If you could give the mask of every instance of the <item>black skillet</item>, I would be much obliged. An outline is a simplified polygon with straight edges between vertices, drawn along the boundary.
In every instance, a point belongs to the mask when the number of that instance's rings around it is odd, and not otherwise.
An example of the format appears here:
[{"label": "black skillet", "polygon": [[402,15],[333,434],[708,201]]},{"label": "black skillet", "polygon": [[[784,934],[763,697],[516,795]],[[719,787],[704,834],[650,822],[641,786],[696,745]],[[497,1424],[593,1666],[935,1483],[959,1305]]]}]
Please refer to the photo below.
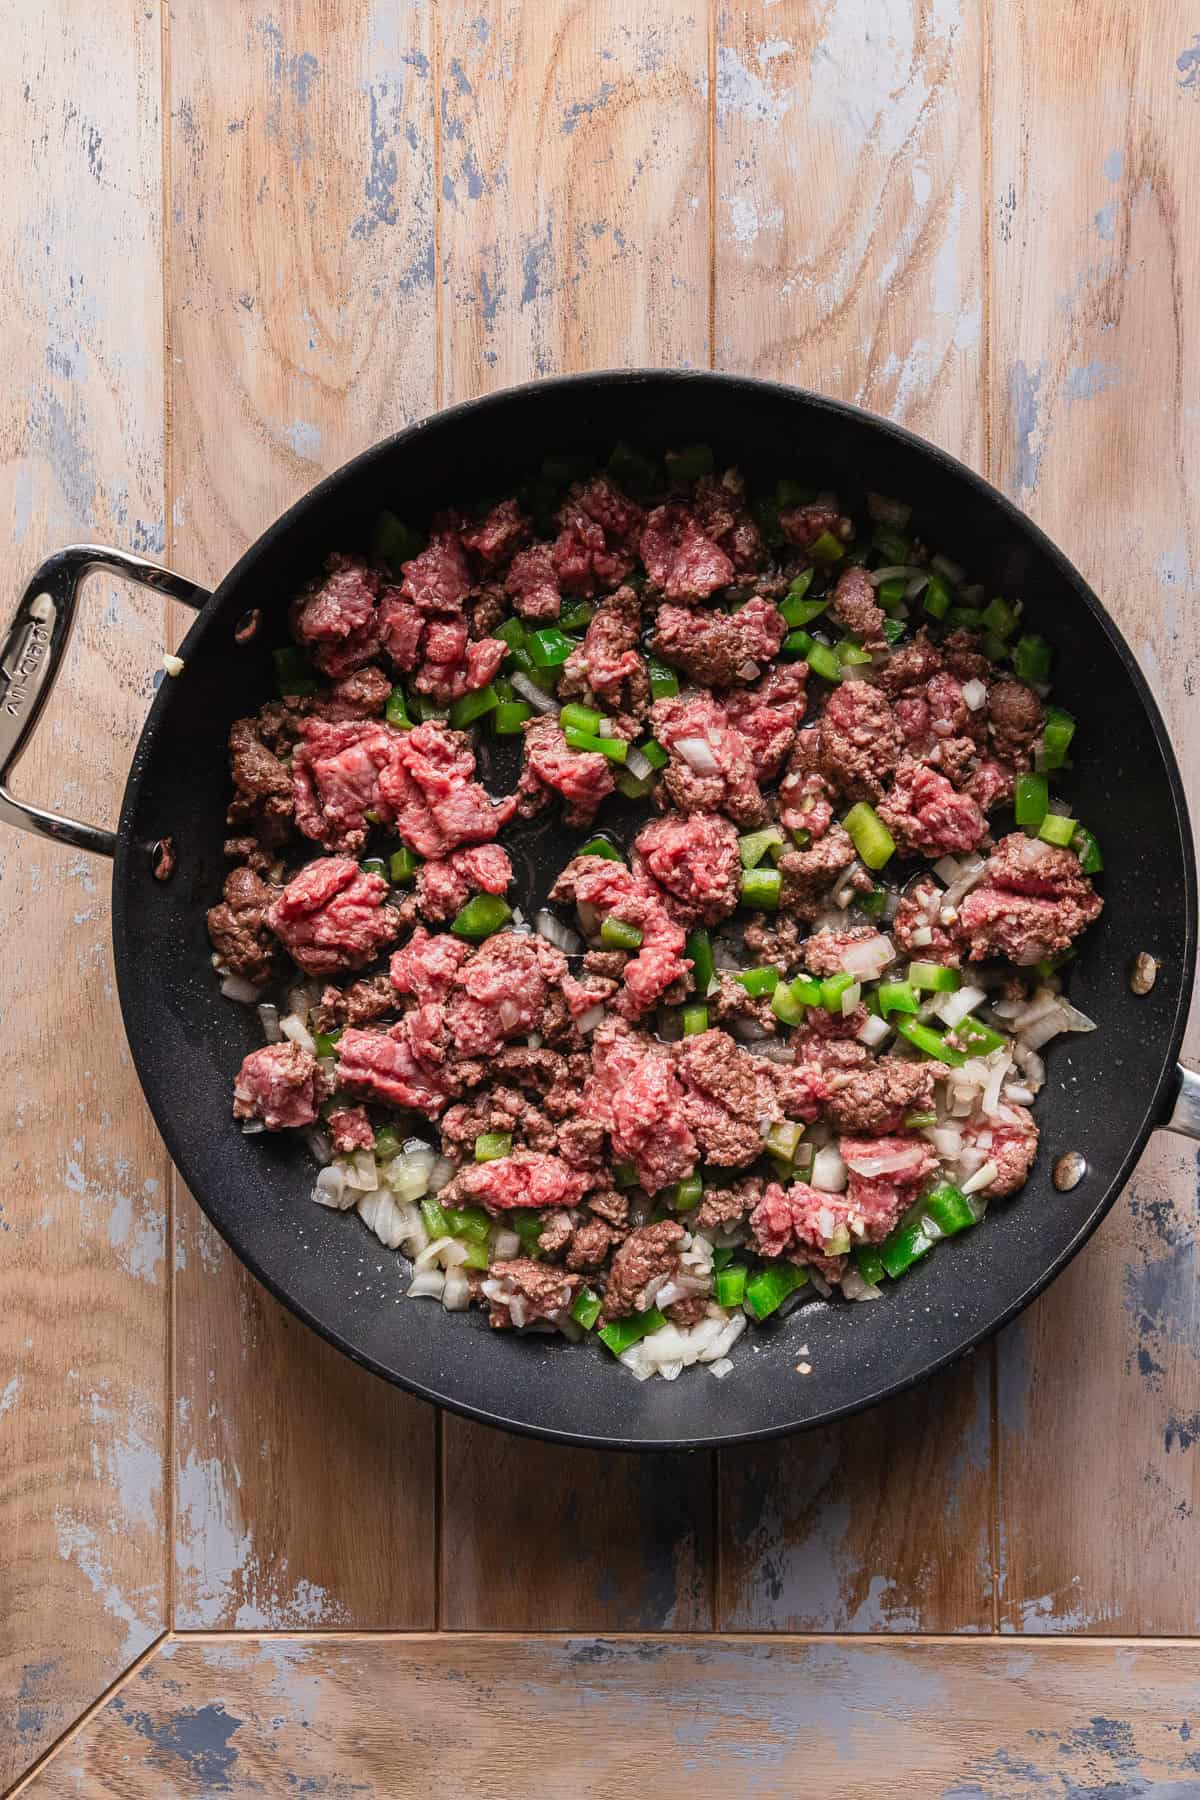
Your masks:
[{"label": "black skillet", "polygon": [[[124,1021],[141,1081],[170,1153],[209,1217],[248,1266],[282,1301],[356,1360],[410,1390],[487,1422],[561,1441],[625,1448],[701,1447],[785,1433],[845,1415],[903,1389],[962,1354],[1030,1302],[1086,1240],[1117,1196],[1153,1128],[1168,1125],[1200,1136],[1200,1080],[1177,1067],[1196,954],[1196,865],[1180,776],[1162,719],[1128,646],[1081,577],[1030,520],[970,470],[894,425],[814,394],[741,378],[691,372],[626,372],[548,380],[453,408],[371,449],[320,484],[266,531],[212,594],[138,558],[85,546],[51,557],[30,583],[0,659],[0,819],[114,858],[113,947]],[[309,1200],[315,1165],[298,1142],[241,1134],[229,1121],[231,1079],[243,1054],[261,1041],[254,1011],[221,999],[211,968],[203,915],[222,885],[227,725],[273,692],[270,647],[284,641],[286,601],[332,549],[360,546],[383,505],[417,521],[446,501],[506,491],[550,449],[605,454],[618,437],[652,449],[702,438],[749,475],[797,471],[859,511],[866,488],[911,500],[921,532],[994,591],[1025,596],[1030,619],[1056,646],[1055,695],[1081,722],[1067,796],[1103,839],[1106,910],[1071,971],[1070,994],[1100,1028],[1050,1046],[1048,1084],[1038,1104],[1043,1146],[1030,1182],[1015,1202],[995,1206],[980,1228],[944,1245],[874,1305],[810,1302],[776,1325],[748,1331],[726,1380],[692,1369],[674,1383],[638,1383],[600,1349],[491,1333],[481,1314],[447,1316],[435,1303],[402,1300],[406,1268],[351,1216],[326,1212]],[[95,566],[136,579],[200,610],[181,650],[185,672],[162,682],[136,751],[115,836],[17,802],[6,785],[66,648],[79,581]],[[536,904],[578,836],[552,823],[513,837],[526,902]],[[1072,1193],[1056,1193],[1049,1171],[1066,1150],[1083,1151],[1089,1172]],[[1162,965],[1153,992],[1139,999],[1129,990],[1130,961],[1145,949]],[[267,623],[251,647],[237,646],[233,628],[249,607],[262,607]],[[179,860],[169,882],[154,879],[152,845],[170,834]],[[805,1342],[812,1375],[795,1371]]]}]

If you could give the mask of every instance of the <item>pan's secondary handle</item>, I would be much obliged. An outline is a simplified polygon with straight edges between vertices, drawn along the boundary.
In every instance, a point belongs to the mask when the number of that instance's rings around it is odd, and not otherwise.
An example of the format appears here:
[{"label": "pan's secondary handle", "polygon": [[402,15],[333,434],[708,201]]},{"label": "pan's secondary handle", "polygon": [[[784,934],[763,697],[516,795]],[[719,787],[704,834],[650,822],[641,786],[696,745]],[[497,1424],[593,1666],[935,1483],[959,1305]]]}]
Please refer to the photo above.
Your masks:
[{"label": "pan's secondary handle", "polygon": [[1171,1114],[1164,1122],[1164,1128],[1195,1139],[1200,1139],[1200,1073],[1179,1065],[1180,1084]]},{"label": "pan's secondary handle", "polygon": [[43,707],[53,687],[73,628],[79,588],[89,572],[104,570],[164,594],[198,610],[211,597],[208,591],[167,569],[141,557],[103,546],[75,545],[58,552],[43,563],[29,583],[0,649],[0,821],[92,853],[113,856],[116,842],[114,832],[60,816],[16,798],[9,788],[10,775],[31,737]]}]

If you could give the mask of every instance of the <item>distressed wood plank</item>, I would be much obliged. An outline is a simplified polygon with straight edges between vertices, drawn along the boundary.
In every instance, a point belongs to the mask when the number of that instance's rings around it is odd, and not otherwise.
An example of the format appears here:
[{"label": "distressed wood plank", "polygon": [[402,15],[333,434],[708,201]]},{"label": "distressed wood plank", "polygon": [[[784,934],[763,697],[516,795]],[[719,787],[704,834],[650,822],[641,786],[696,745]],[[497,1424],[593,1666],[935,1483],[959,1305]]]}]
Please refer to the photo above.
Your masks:
[{"label": "distressed wood plank", "polygon": [[[558,11],[502,0],[488,7],[456,0],[441,9],[443,388],[447,402],[540,374],[632,363],[705,363],[708,358],[708,214],[706,112],[702,88],[707,43],[704,8],[613,0]],[[695,1627],[711,1623],[712,1459],[601,1457],[508,1437],[447,1415],[444,1421],[443,1623],[456,1627]]]},{"label": "distressed wood plank", "polygon": [[[431,20],[428,6],[286,3],[263,12],[181,5],[171,15],[172,284],[170,306],[175,489],[172,551],[182,568],[216,577],[279,511],[330,468],[434,404]],[[189,1198],[181,1193],[175,1246],[178,1474],[176,1623],[186,1626],[419,1625],[434,1621],[434,1414],[345,1360],[277,1306],[221,1245]],[[365,1516],[389,1520],[388,1531],[363,1531]]]},{"label": "distressed wood plank", "polygon": [[669,0],[594,0],[555,10],[516,0],[449,0],[441,9],[443,374],[447,400],[550,373],[633,364],[705,364],[709,353],[709,300],[705,5],[696,0],[677,6]]},{"label": "distressed wood plank", "polygon": [[[1086,9],[1058,8],[1050,34],[1042,10],[1011,0],[994,0],[994,80],[991,223],[994,234],[994,476],[1058,541],[1105,598],[1163,704],[1191,794],[1200,792],[1200,720],[1194,694],[1200,663],[1200,515],[1189,467],[1200,398],[1200,369],[1193,304],[1200,267],[1191,223],[1200,195],[1195,16],[1180,2],[1144,10],[1113,0]],[[999,1469],[1002,1625],[1009,1630],[1183,1633],[1200,1630],[1200,1579],[1191,1550],[1200,1479],[1196,1401],[1200,1268],[1196,1253],[1197,1165],[1194,1150],[1164,1137],[1152,1145],[1112,1217],[1047,1298],[1004,1336],[1000,1359]]]},{"label": "distressed wood plank", "polygon": [[869,1800],[900,1781],[915,1800],[1034,1800],[1088,1794],[1184,1795],[1197,1782],[1195,1653],[1187,1646],[955,1644],[942,1641],[537,1639],[456,1636],[420,1640],[177,1642],[166,1645],[43,1771],[26,1792],[33,1796],[193,1797],[279,1793],[284,1769],[290,1792],[405,1799],[438,1791],[502,1800],[519,1790],[524,1800],[618,1800],[646,1790],[649,1769],[655,1794],[751,1793],[765,1800]]},{"label": "distressed wood plank", "polygon": [[[0,1013],[10,1054],[0,1086],[0,1253],[5,1296],[0,1316],[0,1788],[4,1788],[153,1641],[165,1622],[164,1469],[168,1284],[164,1264],[166,1158],[140,1096],[119,1018],[109,938],[109,865],[0,827],[0,934],[10,963]],[[159,31],[157,15],[124,0],[60,4],[0,7],[9,52],[0,134],[5,172],[0,300],[6,381],[0,407],[0,511],[10,552],[0,607],[5,622],[39,558],[73,540],[96,538],[152,552],[162,550]],[[20,793],[88,820],[112,821],[165,640],[162,602],[96,578],[85,590],[79,628],[60,685],[15,783]]]},{"label": "distressed wood plank", "polygon": [[[716,332],[718,365],[812,386],[891,416],[977,464],[982,460],[981,45],[977,9],[909,0],[831,0],[820,8],[788,0],[779,6],[720,14],[716,52]],[[985,1630],[992,1624],[989,1349],[927,1390],[815,1435],[722,1458],[719,1624],[725,1628]]]}]

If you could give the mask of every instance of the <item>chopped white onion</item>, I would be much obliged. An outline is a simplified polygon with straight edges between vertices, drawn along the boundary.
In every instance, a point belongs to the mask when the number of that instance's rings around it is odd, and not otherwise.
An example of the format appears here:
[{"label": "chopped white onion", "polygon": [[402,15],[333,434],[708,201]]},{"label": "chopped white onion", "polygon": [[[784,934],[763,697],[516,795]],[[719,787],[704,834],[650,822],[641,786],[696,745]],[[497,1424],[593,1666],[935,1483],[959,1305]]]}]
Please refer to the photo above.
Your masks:
[{"label": "chopped white onion", "polygon": [[280,1021],[280,1028],[282,1035],[311,1053],[315,1053],[316,1045],[303,1019],[295,1012],[289,1014]]},{"label": "chopped white onion", "polygon": [[930,578],[928,572],[920,571],[907,583],[904,596],[906,600],[911,600],[920,595],[927,586]]},{"label": "chopped white onion", "polygon": [[504,1261],[518,1257],[521,1253],[521,1241],[517,1233],[504,1229],[497,1229],[492,1240],[492,1255],[495,1260]]},{"label": "chopped white onion", "polygon": [[925,948],[931,945],[933,936],[931,927],[926,925],[915,928],[909,935],[911,945],[915,948]]},{"label": "chopped white onion", "polygon": [[397,1249],[412,1232],[415,1209],[407,1206],[398,1206],[392,1194],[383,1188],[359,1195],[357,1209],[360,1218],[386,1248]]},{"label": "chopped white onion", "polygon": [[408,1298],[427,1297],[439,1299],[443,1296],[446,1277],[441,1270],[426,1269],[414,1275],[407,1292]]},{"label": "chopped white onion", "polygon": [[958,878],[961,871],[961,866],[958,858],[947,854],[932,865],[934,874],[941,880],[948,885]]},{"label": "chopped white onion", "polygon": [[927,572],[915,565],[889,565],[868,573],[868,579],[874,587],[878,588],[883,582],[904,577],[905,581],[920,577],[923,587],[929,578]]},{"label": "chopped white onion", "polygon": [[329,1136],[322,1130],[315,1126],[306,1129],[302,1134],[304,1142],[316,1161],[323,1166],[331,1164],[333,1157],[333,1147]]},{"label": "chopped white onion", "polygon": [[263,1120],[251,1118],[244,1121],[241,1128],[243,1135],[256,1135],[262,1133],[266,1128]]},{"label": "chopped white onion", "polygon": [[229,972],[223,978],[220,985],[220,992],[224,997],[241,1004],[250,1004],[257,1001],[261,989],[243,977]]},{"label": "chopped white onion", "polygon": [[578,954],[582,949],[582,940],[576,932],[561,922],[548,909],[541,909],[535,915],[534,922],[536,933],[567,955]]},{"label": "chopped white onion", "polygon": [[878,1048],[891,1034],[892,1029],[885,1018],[869,1013],[856,1035],[858,1040],[866,1044],[868,1048]]},{"label": "chopped white onion", "polygon": [[380,1175],[383,1183],[401,1203],[417,1201],[428,1193],[430,1177],[435,1161],[435,1153],[430,1147],[422,1145],[414,1150],[406,1150],[390,1159],[380,1168]]},{"label": "chopped white onion", "polygon": [[588,1035],[598,1027],[604,1020],[606,1016],[606,1010],[604,1005],[599,1003],[583,1011],[576,1020],[576,1027],[582,1035]]},{"label": "chopped white onion", "polygon": [[953,587],[959,587],[963,582],[965,575],[965,571],[962,567],[945,556],[939,553],[931,557],[930,562],[931,569],[937,572]]},{"label": "chopped white onion", "polygon": [[830,1144],[817,1151],[814,1159],[810,1185],[818,1191],[836,1193],[843,1192],[847,1184],[847,1169],[841,1153],[835,1144]]},{"label": "chopped white onion", "polygon": [[174,678],[182,674],[185,666],[183,659],[172,653],[164,653],[162,657],[162,665],[166,673]]},{"label": "chopped white onion", "polygon": [[988,1160],[986,1151],[977,1148],[973,1145],[965,1145],[959,1154],[958,1163],[960,1176],[969,1177],[986,1164]]},{"label": "chopped white onion", "polygon": [[446,1156],[437,1156],[429,1175],[429,1192],[436,1196],[443,1190],[455,1174],[455,1165]]},{"label": "chopped white onion", "polygon": [[446,1311],[466,1311],[470,1303],[470,1285],[465,1273],[460,1267],[452,1267],[446,1272],[442,1296],[442,1304]]},{"label": "chopped white onion", "polygon": [[257,1008],[265,1039],[268,1044],[276,1044],[282,1040],[278,1007],[271,1003],[260,1003]]},{"label": "chopped white onion", "polygon": [[1026,1044],[1018,1040],[1014,1045],[1014,1058],[1024,1077],[1026,1085],[1036,1093],[1044,1085],[1046,1072],[1044,1062],[1037,1053]]},{"label": "chopped white onion", "polygon": [[902,529],[908,524],[912,511],[911,505],[881,494],[868,492],[867,497],[867,508],[869,516],[876,522]]},{"label": "chopped white onion", "polygon": [[377,1165],[372,1151],[358,1149],[338,1159],[345,1172],[347,1181],[351,1187],[367,1192],[375,1190],[380,1185]]},{"label": "chopped white onion", "polygon": [[331,1209],[344,1210],[355,1205],[358,1191],[348,1188],[344,1171],[336,1162],[321,1169],[316,1179],[311,1196],[314,1202]]},{"label": "chopped white onion", "polygon": [[1009,1084],[1002,1091],[1003,1098],[1009,1102],[1015,1104],[1028,1106],[1034,1103],[1036,1096],[1033,1090],[1022,1084]]},{"label": "chopped white onion", "polygon": [[971,711],[979,711],[987,702],[987,690],[985,684],[977,678],[973,678],[962,684],[962,695],[964,702]]},{"label": "chopped white onion", "polygon": [[891,939],[880,933],[872,937],[848,946],[842,955],[842,968],[862,981],[875,979],[895,960],[896,952]]},{"label": "chopped white onion", "polygon": [[722,1379],[732,1372],[734,1365],[731,1359],[726,1356],[709,1365],[709,1372],[714,1378]]},{"label": "chopped white onion", "polygon": [[624,767],[636,780],[643,780],[649,778],[654,772],[653,766],[643,752],[631,745],[626,756]]},{"label": "chopped white onion", "polygon": [[861,982],[855,981],[843,991],[840,1003],[841,1013],[844,1018],[851,1016],[859,1003],[861,996]]},{"label": "chopped white onion", "polygon": [[841,1281],[841,1289],[846,1298],[853,1301],[870,1301],[882,1298],[882,1292],[879,1287],[867,1281],[852,1265],[844,1271]]},{"label": "chopped white onion", "polygon": [[987,999],[986,991],[981,988],[967,985],[954,992],[938,996],[933,1011],[951,1030]]},{"label": "chopped white onion", "polygon": [[[866,1179],[876,1179],[883,1176],[918,1169],[926,1163],[928,1152],[924,1143],[918,1142],[900,1150],[872,1152],[858,1147],[845,1159],[847,1166]],[[813,1186],[820,1185],[814,1180]]]},{"label": "chopped white onion", "polygon": [[514,689],[539,713],[557,715],[560,710],[560,705],[553,695],[544,691],[530,678],[522,672],[518,671],[512,674],[511,678]]},{"label": "chopped white onion", "polygon": [[720,772],[720,764],[708,741],[700,737],[686,737],[674,740],[671,747],[694,771],[706,774],[716,774]]},{"label": "chopped white onion", "polygon": [[931,1128],[929,1135],[935,1149],[940,1157],[949,1160],[958,1159],[962,1149],[962,1134],[958,1129],[949,1126]]},{"label": "chopped white onion", "polygon": [[980,856],[972,855],[961,859],[958,874],[937,901],[939,912],[944,915],[946,910],[955,908],[968,892],[976,886],[986,872],[986,859]]},{"label": "chopped white onion", "polygon": [[993,1161],[987,1161],[962,1183],[961,1190],[966,1196],[979,1191],[988,1186],[996,1179],[999,1173],[998,1165]]}]

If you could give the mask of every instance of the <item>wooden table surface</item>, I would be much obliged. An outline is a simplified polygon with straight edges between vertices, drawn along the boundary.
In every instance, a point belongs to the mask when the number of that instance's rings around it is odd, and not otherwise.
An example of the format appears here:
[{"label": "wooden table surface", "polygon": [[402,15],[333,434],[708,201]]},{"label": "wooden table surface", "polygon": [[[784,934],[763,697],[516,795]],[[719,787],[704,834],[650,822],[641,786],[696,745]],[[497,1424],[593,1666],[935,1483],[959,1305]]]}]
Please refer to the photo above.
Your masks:
[{"label": "wooden table surface", "polygon": [[[36,1795],[568,1795],[595,1797],[717,1788],[758,1795],[868,1795],[897,1776],[914,1797],[1173,1796],[1200,1792],[1200,1299],[1195,1148],[1159,1138],[1096,1238],[1035,1308],[956,1371],[894,1405],[796,1441],[722,1455],[619,1457],[545,1447],[439,1415],[353,1367],[270,1300],[221,1245],[173,1174],[135,1082],[113,988],[107,865],[1,830],[0,1151],[0,1779]],[[293,497],[366,445],[437,406],[539,374],[631,363],[712,366],[796,380],[898,419],[985,471],[1055,537],[1104,596],[1160,696],[1193,793],[1200,793],[1200,515],[1189,465],[1200,419],[1200,12],[1181,0],[628,0],[177,0],[2,0],[9,47],[2,109],[0,507],[11,544],[5,609],[44,552],[83,537],[139,549],[210,583]],[[159,601],[94,580],[79,641],[20,785],[32,797],[98,821],[111,820],[163,651],[182,628]]]}]

